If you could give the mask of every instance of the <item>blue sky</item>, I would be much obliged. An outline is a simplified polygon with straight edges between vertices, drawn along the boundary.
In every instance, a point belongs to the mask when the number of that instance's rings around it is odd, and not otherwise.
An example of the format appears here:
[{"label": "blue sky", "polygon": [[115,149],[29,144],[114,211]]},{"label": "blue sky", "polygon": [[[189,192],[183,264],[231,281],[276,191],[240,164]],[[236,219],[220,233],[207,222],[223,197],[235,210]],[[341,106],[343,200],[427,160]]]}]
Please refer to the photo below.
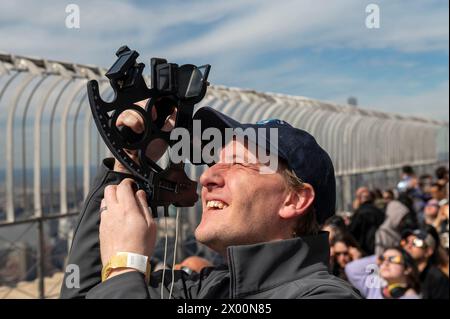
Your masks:
[{"label": "blue sky", "polygon": [[[357,96],[360,107],[416,115],[448,121],[449,89],[449,25],[447,0],[390,0],[386,1],[340,0],[315,1],[305,0],[175,1],[46,1],[18,1],[0,2],[0,51],[109,67],[114,60],[114,52],[121,44],[127,44],[141,53],[142,61],[147,63],[152,56],[164,57],[176,63],[213,64],[209,79],[215,84],[303,96],[323,100],[345,103],[349,96]],[[380,10],[380,29],[367,29],[365,23],[366,15],[365,8],[370,3],[378,3]],[[65,28],[66,7],[71,2],[80,7],[80,29]]]}]

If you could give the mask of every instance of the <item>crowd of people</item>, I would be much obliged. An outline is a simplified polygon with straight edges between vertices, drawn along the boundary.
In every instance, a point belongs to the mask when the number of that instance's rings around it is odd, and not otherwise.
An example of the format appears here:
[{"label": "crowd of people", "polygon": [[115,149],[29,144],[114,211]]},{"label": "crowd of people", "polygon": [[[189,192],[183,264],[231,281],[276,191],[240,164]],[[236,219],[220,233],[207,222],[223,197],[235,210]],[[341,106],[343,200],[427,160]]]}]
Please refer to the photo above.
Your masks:
[{"label": "crowd of people", "polygon": [[367,187],[359,187],[356,192],[351,219],[336,215],[328,219],[322,229],[329,232],[331,261],[330,270],[335,275],[350,282],[367,299],[398,298],[449,299],[449,252],[448,221],[449,217],[448,198],[448,169],[440,166],[435,172],[435,176],[427,175],[416,176],[412,166],[404,166],[401,179],[396,188],[382,191],[377,189],[372,190]]}]

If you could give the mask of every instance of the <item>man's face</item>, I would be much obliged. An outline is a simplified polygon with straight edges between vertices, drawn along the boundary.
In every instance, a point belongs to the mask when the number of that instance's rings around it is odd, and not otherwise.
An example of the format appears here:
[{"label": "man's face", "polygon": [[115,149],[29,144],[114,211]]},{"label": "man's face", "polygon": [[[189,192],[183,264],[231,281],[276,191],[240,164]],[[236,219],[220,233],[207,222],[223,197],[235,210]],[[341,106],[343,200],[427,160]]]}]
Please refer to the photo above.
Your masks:
[{"label": "man's face", "polygon": [[431,191],[432,179],[431,177],[427,177],[422,179],[420,184],[421,188],[424,193],[430,194]]},{"label": "man's face", "polygon": [[430,192],[431,190],[431,195],[433,199],[439,200],[439,201],[445,198],[446,198],[445,189],[441,189],[441,191],[438,186],[432,186]]},{"label": "man's face", "polygon": [[419,240],[417,236],[413,235],[409,235],[402,243],[403,248],[414,258],[412,259],[419,261],[425,259],[427,256],[427,249],[424,245],[424,247],[418,247],[419,245],[417,244],[418,240]]},{"label": "man's face", "polygon": [[[226,247],[233,245],[251,244],[284,238],[282,238],[287,229],[287,224],[292,225],[292,221],[281,218],[278,213],[287,196],[287,186],[282,174],[274,171],[270,174],[261,174],[260,169],[261,165],[242,143],[238,141],[232,141],[221,150],[218,162],[206,170],[199,179],[202,186],[202,219],[195,232],[196,239],[222,254],[226,253]],[[252,158],[257,163],[250,163]]]},{"label": "man's face", "polygon": [[361,187],[357,190],[356,195],[361,204],[366,202],[370,200],[371,198],[370,190],[366,187]]},{"label": "man's face", "polygon": [[427,204],[424,209],[424,213],[425,217],[430,219],[434,219],[437,217],[439,210],[439,206],[432,204]]}]

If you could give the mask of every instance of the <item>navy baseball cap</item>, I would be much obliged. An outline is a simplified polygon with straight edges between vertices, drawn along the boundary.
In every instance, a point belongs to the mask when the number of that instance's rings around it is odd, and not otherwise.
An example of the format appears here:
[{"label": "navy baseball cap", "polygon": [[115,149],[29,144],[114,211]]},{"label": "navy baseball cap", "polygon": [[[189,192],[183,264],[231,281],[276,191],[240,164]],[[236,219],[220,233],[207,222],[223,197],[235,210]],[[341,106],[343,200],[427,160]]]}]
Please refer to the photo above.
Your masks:
[{"label": "navy baseball cap", "polygon": [[[225,128],[240,129],[244,130],[248,128],[252,128],[259,132],[258,128],[266,128],[264,138],[257,137],[254,142],[259,146],[263,140],[266,144],[266,150],[275,149],[278,157],[285,161],[287,164],[303,182],[308,183],[314,188],[315,198],[313,203],[316,213],[316,218],[319,224],[323,224],[326,219],[335,214],[336,196],[336,184],[333,164],[330,157],[326,151],[322,149],[313,136],[303,130],[292,127],[289,123],[276,119],[272,119],[260,121],[254,124],[243,124],[210,107],[201,107],[194,115],[193,120],[201,120],[202,131],[213,126],[224,132]],[[278,133],[278,145],[273,145],[270,140],[270,128],[276,128]]]}]

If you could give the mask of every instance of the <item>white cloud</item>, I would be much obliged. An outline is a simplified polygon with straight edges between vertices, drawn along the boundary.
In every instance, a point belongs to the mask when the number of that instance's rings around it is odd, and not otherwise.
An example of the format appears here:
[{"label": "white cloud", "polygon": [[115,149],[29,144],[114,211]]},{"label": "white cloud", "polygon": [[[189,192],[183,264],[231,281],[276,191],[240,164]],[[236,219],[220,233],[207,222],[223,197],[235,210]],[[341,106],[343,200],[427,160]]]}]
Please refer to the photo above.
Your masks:
[{"label": "white cloud", "polygon": [[[448,54],[449,40],[448,2],[439,0],[377,1],[381,11],[381,30],[370,30],[365,27],[365,6],[373,1],[349,0],[338,0],[322,2],[310,0],[292,0],[274,1],[270,0],[200,1],[159,2],[151,5],[140,5],[130,2],[106,0],[90,1],[72,1],[80,6],[82,27],[78,30],[65,29],[65,2],[43,1],[0,1],[0,51],[82,63],[96,64],[106,67],[114,60],[113,54],[119,45],[126,43],[140,52],[144,61],[153,56],[163,56],[176,61],[188,59],[213,64],[211,80],[217,84],[239,85],[260,90],[308,95],[314,98],[327,98],[345,101],[347,91],[359,97],[361,102],[387,110],[391,108],[398,112],[418,112],[439,117],[447,115],[441,110],[448,107],[448,92],[441,86],[424,92],[419,83],[416,97],[392,94],[393,83],[364,83],[363,79],[321,68],[311,71],[308,67],[309,62],[299,57],[291,57],[285,60],[278,58],[280,51],[304,49],[322,51],[332,48],[357,49],[387,49],[404,53],[443,52]],[[401,61],[379,58],[367,62],[373,67],[390,65],[406,69],[416,67],[418,62],[414,60]],[[170,42],[164,40],[163,36],[180,29],[187,29],[194,26],[199,31],[172,37]],[[268,63],[265,67],[251,65],[257,55],[266,55]],[[375,91],[380,93],[379,98],[372,97]],[[304,92],[322,92],[313,95]]]},{"label": "white cloud", "polygon": [[448,11],[421,1],[380,1],[381,28],[377,30],[365,28],[365,7],[367,3],[359,0],[329,1],[325,2],[289,0],[290,1],[260,1],[254,8],[220,24],[209,32],[169,48],[167,52],[181,52],[186,56],[221,54],[236,51],[248,53],[252,51],[270,51],[288,48],[316,47],[321,49],[328,48],[389,48],[406,52],[416,52],[440,50],[448,51]]},{"label": "white cloud", "polygon": [[[56,44],[60,55],[66,55],[70,59],[76,58],[79,53],[83,59],[98,61],[98,57],[88,52],[109,52],[111,46],[117,47],[117,42],[134,43],[153,51],[177,58],[218,55],[223,56],[237,51],[242,55],[250,55],[255,52],[271,52],[291,48],[389,48],[401,51],[414,52],[441,50],[448,51],[448,10],[442,10],[442,1],[379,1],[381,13],[381,30],[370,30],[365,27],[365,7],[369,2],[357,0],[339,0],[323,2],[308,0],[290,0],[278,1],[260,0],[208,2],[206,6],[204,1],[160,3],[142,6],[135,3],[119,1],[75,1],[80,6],[81,20],[81,30],[66,30],[65,23],[65,2],[44,1],[9,1],[0,3],[0,43],[2,51],[17,50],[26,54],[33,52],[54,54]],[[193,33],[174,44],[166,44],[160,38],[163,33],[173,28],[201,24],[209,23],[202,32]],[[66,41],[75,43],[61,48]]]}]

